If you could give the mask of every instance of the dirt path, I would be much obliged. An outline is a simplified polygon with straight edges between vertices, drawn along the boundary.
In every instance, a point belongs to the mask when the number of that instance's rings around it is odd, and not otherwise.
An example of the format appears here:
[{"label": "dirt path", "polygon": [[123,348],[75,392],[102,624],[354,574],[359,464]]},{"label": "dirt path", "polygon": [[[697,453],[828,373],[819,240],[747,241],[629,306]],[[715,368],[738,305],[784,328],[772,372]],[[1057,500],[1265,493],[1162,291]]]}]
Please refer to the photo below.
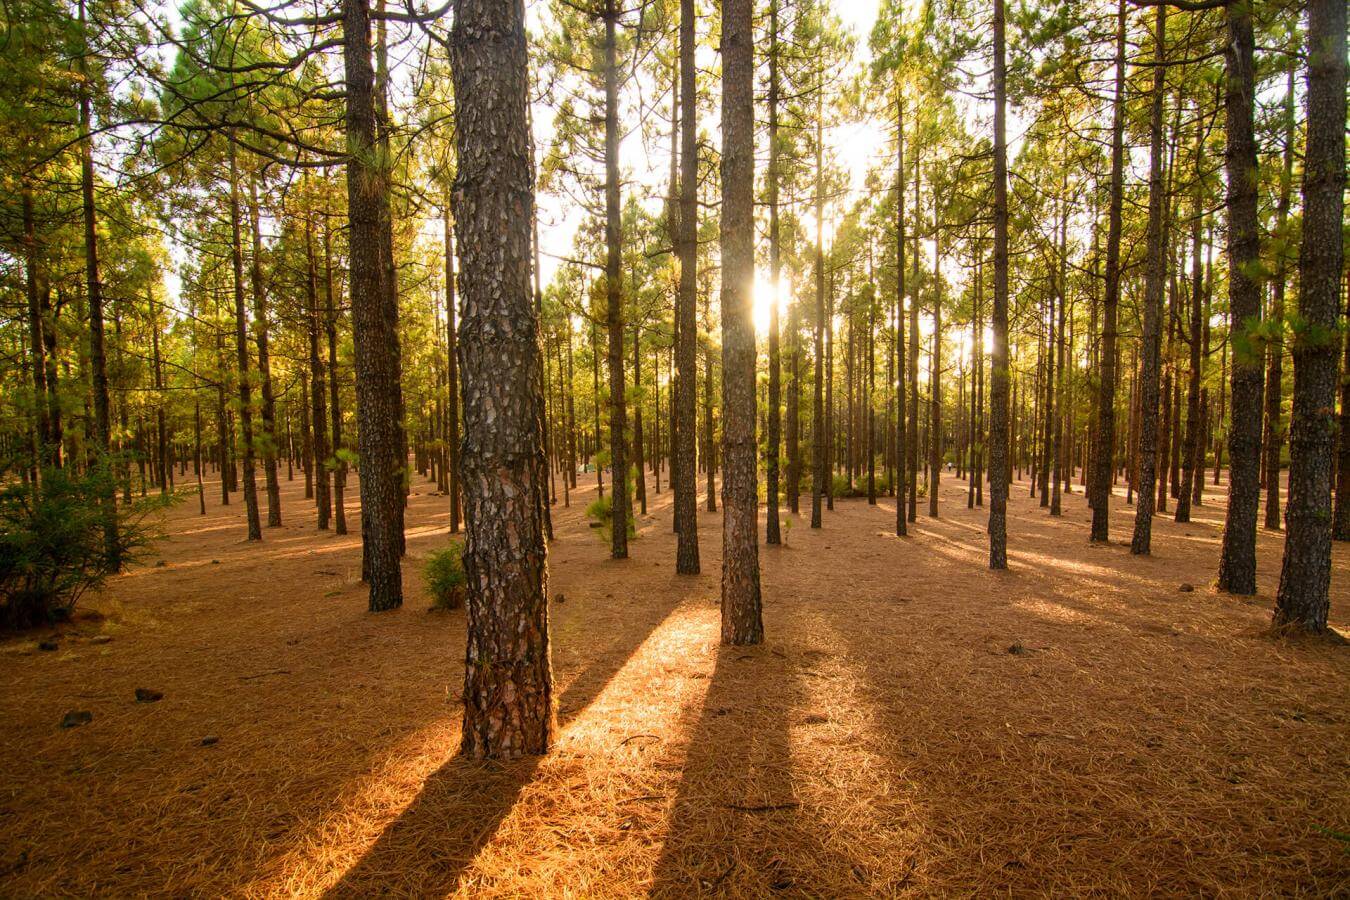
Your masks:
[{"label": "dirt path", "polygon": [[[821,532],[796,521],[783,548],[762,548],[767,644],[747,651],[717,647],[720,514],[699,513],[705,575],[676,578],[668,492],[655,499],[627,562],[613,562],[581,516],[593,484],[554,511],[559,536],[549,555],[561,740],[548,758],[500,767],[456,759],[463,614],[427,613],[418,561],[445,541],[446,502],[419,480],[409,511],[408,602],[400,612],[368,616],[359,575],[359,538],[316,533],[298,481],[285,484],[286,528],[267,530],[262,547],[240,543],[242,506],[177,507],[157,555],[87,604],[102,614],[65,629],[56,652],[39,652],[32,637],[0,644],[0,895],[492,896],[893,895],[899,893],[1338,894],[1350,891],[1350,854],[1328,831],[1350,832],[1350,648],[1266,637],[1283,538],[1260,535],[1260,596],[1247,602],[1212,593],[1223,507],[1211,493],[1189,526],[1155,519],[1154,557],[1132,558],[1126,546],[1090,547],[1082,493],[1065,498],[1065,517],[1053,521],[1016,484],[1010,511],[1010,572],[985,569],[984,510],[967,511],[964,482],[944,476],[942,519],[922,515],[907,540],[890,535],[894,502],[840,501]],[[1343,632],[1350,619],[1350,546],[1336,545],[1331,619]],[[1127,539],[1133,512],[1117,498],[1114,536]],[[90,725],[59,729],[66,710],[92,711]],[[164,692],[159,703],[135,703],[138,686]]]}]

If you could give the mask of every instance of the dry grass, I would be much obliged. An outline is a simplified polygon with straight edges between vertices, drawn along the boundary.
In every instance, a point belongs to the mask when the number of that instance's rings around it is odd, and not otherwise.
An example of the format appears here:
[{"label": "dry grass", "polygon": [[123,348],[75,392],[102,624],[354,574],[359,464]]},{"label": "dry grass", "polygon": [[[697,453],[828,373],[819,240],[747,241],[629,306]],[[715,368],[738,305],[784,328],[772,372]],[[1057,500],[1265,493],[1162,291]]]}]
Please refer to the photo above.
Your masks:
[{"label": "dry grass", "polygon": [[[321,896],[893,896],[899,894],[1344,894],[1350,891],[1350,854],[1329,831],[1350,832],[1350,652],[1333,642],[1272,639],[1265,628],[1279,562],[1279,536],[1260,537],[1260,596],[1244,601],[1211,592],[1222,508],[1210,498],[1190,526],[1157,521],[1154,558],[1132,558],[1124,546],[1089,547],[1082,495],[1066,497],[1066,517],[1053,521],[1015,486],[1010,526],[1013,569],[1000,575],[984,569],[983,510],[966,511],[963,482],[945,478],[943,519],[921,517],[910,539],[891,536],[892,502],[841,501],[818,533],[797,522],[785,548],[762,548],[768,644],[747,650],[717,647],[718,516],[700,512],[705,576],[676,578],[667,493],[658,498],[627,563],[612,562],[581,517],[589,490],[555,512],[560,538],[551,549],[554,649],[562,728],[556,751],[542,759],[502,766],[456,759],[462,614],[427,612],[416,564],[407,567],[409,605],[395,614],[365,614],[357,538],[315,534],[296,484],[287,485],[287,526],[253,548],[238,542],[240,507],[175,510],[162,565],[119,577],[95,604],[107,618],[86,618],[62,633],[58,652],[38,652],[31,637],[0,646],[0,895]],[[409,554],[418,559],[445,540],[444,499],[420,492],[411,502]],[[1346,625],[1348,548],[1336,546],[1333,622]],[[65,731],[56,726],[67,709],[91,710],[93,723]],[[135,704],[136,686],[165,691],[160,703]],[[1117,533],[1124,538],[1131,512],[1118,503]]]}]

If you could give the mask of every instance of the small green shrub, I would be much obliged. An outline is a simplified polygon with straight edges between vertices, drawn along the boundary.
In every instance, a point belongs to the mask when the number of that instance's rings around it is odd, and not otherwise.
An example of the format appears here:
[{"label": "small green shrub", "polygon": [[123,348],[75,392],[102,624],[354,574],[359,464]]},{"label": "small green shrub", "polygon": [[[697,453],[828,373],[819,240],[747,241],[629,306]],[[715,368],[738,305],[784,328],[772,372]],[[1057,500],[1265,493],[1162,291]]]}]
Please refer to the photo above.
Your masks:
[{"label": "small green shrub", "polygon": [[[68,469],[49,468],[41,472],[40,487],[13,482],[0,490],[0,627],[21,629],[68,619],[83,594],[102,585],[122,565],[136,561],[148,550],[158,533],[153,515],[178,498],[148,497],[130,505],[103,505],[116,486],[106,464],[78,473]],[[110,548],[104,532],[109,514],[116,520],[115,542]]]},{"label": "small green shrub", "polygon": [[433,553],[427,560],[424,570],[424,577],[435,608],[452,610],[462,608],[467,590],[467,578],[462,559],[462,543],[453,540],[447,547]]},{"label": "small green shrub", "polygon": [[[607,543],[612,541],[613,502],[612,491],[598,498],[588,505],[585,511],[586,516],[593,522],[602,539]],[[627,479],[628,495],[630,499],[630,514],[627,524],[627,531],[629,539],[636,539],[635,516],[631,515],[631,501],[635,494],[635,470],[630,468]]]}]

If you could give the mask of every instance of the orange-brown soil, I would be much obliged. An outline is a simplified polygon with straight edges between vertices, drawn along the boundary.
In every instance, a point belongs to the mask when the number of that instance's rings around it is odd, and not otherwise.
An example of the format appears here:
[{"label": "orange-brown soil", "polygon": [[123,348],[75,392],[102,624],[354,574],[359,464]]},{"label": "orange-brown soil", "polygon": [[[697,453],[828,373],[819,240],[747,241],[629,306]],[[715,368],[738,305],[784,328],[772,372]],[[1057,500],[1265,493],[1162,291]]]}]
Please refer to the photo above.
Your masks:
[{"label": "orange-brown soil", "polygon": [[[197,516],[195,497],[173,511],[156,554],[84,605],[103,614],[62,627],[56,652],[39,652],[32,634],[0,646],[0,895],[319,896],[845,896],[1041,894],[1330,895],[1350,893],[1350,806],[1350,651],[1331,640],[1279,640],[1266,634],[1283,538],[1261,533],[1259,597],[1238,599],[1212,591],[1223,511],[1212,487],[1193,524],[1156,521],[1153,557],[1133,558],[1125,545],[1089,546],[1082,492],[1066,497],[1064,518],[1052,519],[1016,484],[1009,519],[1011,571],[986,570],[985,510],[966,510],[964,482],[944,476],[940,520],[921,514],[908,539],[893,537],[894,501],[840,500],[820,532],[797,520],[784,547],[761,547],[767,643],[757,648],[718,648],[719,515],[699,512],[704,576],[676,577],[668,492],[655,497],[627,561],[615,562],[581,515],[593,485],[553,510],[559,538],[550,547],[553,649],[561,731],[549,757],[504,765],[457,759],[463,613],[428,612],[419,561],[446,541],[447,501],[419,480],[410,504],[405,608],[370,616],[359,577],[359,537],[317,533],[298,480],[285,485],[285,527],[245,545],[239,503],[223,509],[208,486],[208,515]],[[1350,546],[1336,546],[1332,621],[1343,631],[1350,618]],[[1134,512],[1116,497],[1113,534],[1127,539]],[[58,728],[66,710],[92,711],[89,725]],[[135,703],[138,686],[164,692],[159,703]]]}]

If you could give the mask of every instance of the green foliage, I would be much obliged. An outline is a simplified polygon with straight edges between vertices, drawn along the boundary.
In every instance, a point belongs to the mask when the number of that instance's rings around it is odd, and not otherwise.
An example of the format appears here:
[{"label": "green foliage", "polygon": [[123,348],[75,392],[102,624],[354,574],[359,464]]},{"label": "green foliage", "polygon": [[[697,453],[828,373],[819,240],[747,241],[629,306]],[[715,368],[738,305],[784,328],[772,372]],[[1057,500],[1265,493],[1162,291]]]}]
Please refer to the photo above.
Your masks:
[{"label": "green foliage", "polygon": [[173,500],[154,497],[111,510],[117,524],[115,547],[108,547],[105,537],[105,524],[109,509],[103,505],[116,486],[106,465],[82,474],[55,468],[43,470],[40,489],[14,482],[0,491],[0,628],[26,628],[68,619],[82,595],[98,587],[116,570],[118,558],[125,564],[138,558],[149,549],[158,532],[152,526],[152,515]]},{"label": "green foliage", "polygon": [[[612,540],[613,510],[612,492],[596,499],[586,507],[585,514],[592,521],[603,540],[607,543]],[[631,467],[627,477],[628,495],[631,499],[635,493],[635,468]],[[627,524],[628,539],[636,539],[636,530],[634,517],[630,514]]]},{"label": "green foliage", "polygon": [[424,577],[435,608],[442,609],[459,609],[463,607],[467,586],[467,578],[463,563],[462,555],[463,547],[459,541],[451,541],[448,546],[435,552],[428,558],[424,568]]}]

